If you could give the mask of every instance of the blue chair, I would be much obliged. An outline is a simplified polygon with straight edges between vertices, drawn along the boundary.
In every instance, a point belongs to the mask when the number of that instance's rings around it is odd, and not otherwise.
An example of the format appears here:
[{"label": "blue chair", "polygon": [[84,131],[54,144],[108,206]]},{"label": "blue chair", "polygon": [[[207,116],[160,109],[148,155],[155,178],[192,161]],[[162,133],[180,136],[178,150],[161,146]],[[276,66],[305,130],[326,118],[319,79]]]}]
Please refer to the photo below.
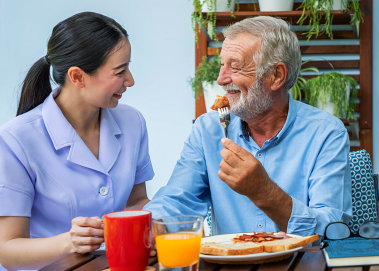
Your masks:
[{"label": "blue chair", "polygon": [[365,150],[354,151],[349,153],[349,161],[351,173],[352,187],[352,212],[353,214],[352,219],[349,223],[350,228],[355,234],[358,230],[360,225],[368,221],[377,221],[377,195],[374,176],[372,170],[372,165],[369,153]]}]

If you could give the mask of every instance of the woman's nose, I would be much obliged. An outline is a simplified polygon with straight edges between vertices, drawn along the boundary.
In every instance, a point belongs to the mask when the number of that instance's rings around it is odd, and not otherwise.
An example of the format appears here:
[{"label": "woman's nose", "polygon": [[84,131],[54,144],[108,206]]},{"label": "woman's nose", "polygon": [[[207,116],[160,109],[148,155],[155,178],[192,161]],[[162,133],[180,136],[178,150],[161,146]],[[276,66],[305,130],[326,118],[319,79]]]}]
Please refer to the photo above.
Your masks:
[{"label": "woman's nose", "polygon": [[124,85],[125,87],[129,87],[133,86],[135,82],[133,77],[132,73],[128,70],[125,75]]},{"label": "woman's nose", "polygon": [[232,82],[230,73],[225,65],[221,66],[218,78],[217,79],[217,83],[222,86],[228,84]]}]

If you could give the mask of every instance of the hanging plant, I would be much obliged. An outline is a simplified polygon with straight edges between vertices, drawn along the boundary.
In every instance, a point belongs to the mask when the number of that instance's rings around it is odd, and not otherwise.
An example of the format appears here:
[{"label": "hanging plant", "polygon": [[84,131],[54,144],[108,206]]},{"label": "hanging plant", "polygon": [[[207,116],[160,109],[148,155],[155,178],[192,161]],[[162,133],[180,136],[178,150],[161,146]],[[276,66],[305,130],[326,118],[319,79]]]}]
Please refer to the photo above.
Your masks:
[{"label": "hanging plant", "polygon": [[[195,34],[195,40],[197,44],[198,38],[198,32],[201,31],[199,26],[202,25],[207,27],[211,29],[210,33],[211,37],[210,38],[218,41],[215,30],[216,30],[216,20],[217,0],[193,0],[194,11],[191,16],[192,26],[193,30]],[[234,19],[234,7],[232,3],[236,2],[238,8],[239,4],[239,0],[233,1],[235,0],[224,0],[227,1],[227,9],[225,12],[229,11]],[[208,9],[208,11],[205,17],[203,16],[203,12],[205,5]]]},{"label": "hanging plant", "polygon": [[[352,10],[353,16],[351,17],[350,24],[358,28],[361,21],[363,22],[363,17],[360,8],[358,0],[304,0],[301,4],[298,9],[302,9],[302,14],[297,23],[301,25],[305,23],[309,19],[308,27],[308,31],[304,33],[307,37],[308,40],[312,38],[313,35],[316,39],[320,35],[326,33],[330,39],[333,39],[332,26],[333,20],[333,16],[332,12],[333,8],[333,1],[341,1],[342,11]],[[323,19],[325,20],[325,24],[320,24]]]}]

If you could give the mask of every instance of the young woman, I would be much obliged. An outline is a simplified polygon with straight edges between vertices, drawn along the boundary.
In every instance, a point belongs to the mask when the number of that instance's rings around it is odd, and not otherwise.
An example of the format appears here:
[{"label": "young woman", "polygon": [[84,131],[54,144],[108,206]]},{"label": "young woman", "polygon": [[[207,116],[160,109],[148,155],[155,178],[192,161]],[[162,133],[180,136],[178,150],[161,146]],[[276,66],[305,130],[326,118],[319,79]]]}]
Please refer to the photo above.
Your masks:
[{"label": "young woman", "polygon": [[[148,152],[148,142],[145,121],[142,115],[132,107],[118,103],[126,89],[135,83],[129,68],[131,49],[126,30],[112,19],[92,12],[85,12],[74,15],[55,26],[48,44],[47,54],[33,65],[25,78],[17,112],[17,117],[0,128],[0,263],[10,270],[40,268],[71,252],[85,253],[97,249],[103,241],[103,225],[100,217],[108,212],[130,208],[141,208],[147,202],[145,181],[152,179],[154,175]],[[50,70],[59,88],[52,90],[50,84]]]}]

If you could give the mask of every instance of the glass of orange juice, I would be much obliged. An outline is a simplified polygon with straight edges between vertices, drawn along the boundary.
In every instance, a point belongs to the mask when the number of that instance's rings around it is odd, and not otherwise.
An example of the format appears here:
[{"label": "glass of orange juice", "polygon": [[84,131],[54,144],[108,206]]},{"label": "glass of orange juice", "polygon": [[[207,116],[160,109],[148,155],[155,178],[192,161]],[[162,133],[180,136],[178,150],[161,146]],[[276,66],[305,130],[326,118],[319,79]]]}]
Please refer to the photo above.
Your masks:
[{"label": "glass of orange juice", "polygon": [[153,220],[153,230],[155,237],[157,253],[159,265],[159,270],[164,271],[193,271],[198,270],[198,265],[201,241],[203,229],[203,222],[204,218],[200,216],[182,215],[180,216],[169,216]]}]

